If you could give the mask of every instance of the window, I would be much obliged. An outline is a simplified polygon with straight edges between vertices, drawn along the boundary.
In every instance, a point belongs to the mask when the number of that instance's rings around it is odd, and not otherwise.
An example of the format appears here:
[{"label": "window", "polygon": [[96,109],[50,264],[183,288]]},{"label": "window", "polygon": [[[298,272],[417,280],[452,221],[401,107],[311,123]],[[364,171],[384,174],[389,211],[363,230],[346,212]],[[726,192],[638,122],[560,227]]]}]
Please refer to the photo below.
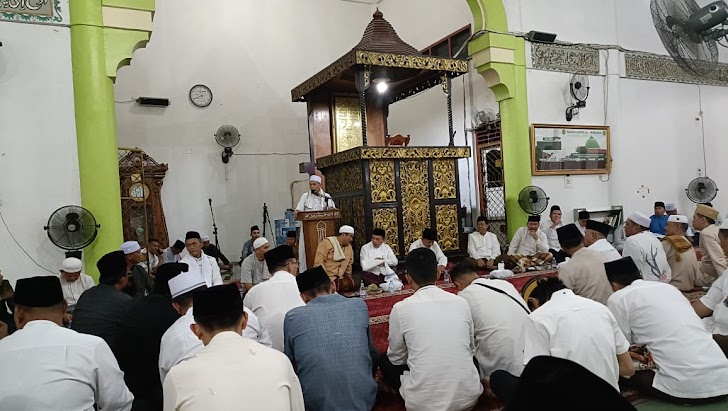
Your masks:
[{"label": "window", "polygon": [[[423,54],[437,57],[450,58],[455,58],[455,54],[464,46],[471,35],[471,26],[467,25],[433,44],[421,51]],[[466,46],[457,58],[463,59],[468,57],[468,51]]]}]

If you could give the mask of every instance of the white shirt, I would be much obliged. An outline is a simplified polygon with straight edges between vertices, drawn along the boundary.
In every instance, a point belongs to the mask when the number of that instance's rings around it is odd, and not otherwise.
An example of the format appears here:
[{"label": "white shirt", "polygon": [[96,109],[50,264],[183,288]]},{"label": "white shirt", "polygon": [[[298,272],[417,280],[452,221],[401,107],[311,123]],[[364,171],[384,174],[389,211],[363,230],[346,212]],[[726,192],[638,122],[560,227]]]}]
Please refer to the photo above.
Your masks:
[{"label": "white shirt", "polygon": [[648,231],[644,231],[627,238],[622,251],[622,257],[630,256],[642,274],[643,279],[650,281],[657,281],[669,283],[671,279],[671,269],[668,263],[666,254],[659,239],[655,235]]},{"label": "white shirt", "polygon": [[269,280],[255,286],[245,295],[244,306],[253,311],[260,321],[268,330],[272,343],[272,348],[282,352],[284,348],[283,324],[286,313],[293,308],[305,305],[300,296],[295,276],[285,271],[277,271]]},{"label": "white shirt", "polygon": [[556,230],[561,227],[563,227],[563,223],[558,223],[554,228],[550,228],[554,223],[550,220],[541,224],[540,229],[546,235],[549,248],[553,249],[557,251],[561,250],[557,232]]},{"label": "white shirt", "polygon": [[188,264],[190,272],[195,272],[199,273],[206,283],[208,288],[217,285],[222,285],[223,281],[221,275],[219,266],[216,260],[212,257],[206,255],[201,250],[201,254],[200,258],[196,258],[188,254],[183,257],[180,262]]},{"label": "white shirt", "polygon": [[527,227],[521,227],[516,232],[509,245],[508,255],[516,255],[531,256],[540,253],[546,253],[549,249],[548,241],[544,232],[540,230],[536,230],[538,238],[536,241],[531,235]]},{"label": "white shirt", "polygon": [[713,311],[712,319],[713,317],[712,329],[708,329],[714,334],[718,334],[728,336],[728,308],[724,302],[728,299],[728,270],[725,270],[721,276],[711,285],[707,293],[700,300],[707,308]]},{"label": "white shirt", "polygon": [[[474,326],[475,356],[478,360],[482,378],[488,378],[496,370],[504,370],[519,377],[524,368],[523,355],[523,348],[525,344],[525,327],[528,321],[528,312],[521,307],[528,307],[515,288],[510,282],[503,280],[478,278],[458,294],[468,302],[472,316]],[[516,301],[494,290],[489,289],[478,284],[484,284],[504,291]]]},{"label": "white shirt", "polygon": [[[385,243],[382,244],[378,247],[376,247],[370,242],[361,247],[360,254],[360,264],[363,271],[370,272],[376,274],[388,275],[396,273],[391,267],[396,267],[398,264],[398,260],[390,246]],[[377,259],[381,257],[384,261],[384,265],[379,264],[383,261]]]},{"label": "white shirt", "polygon": [[585,236],[585,232],[586,228],[585,226],[581,226],[578,221],[575,224],[579,231],[581,232],[582,236]]},{"label": "white shirt", "polygon": [[567,359],[579,364],[609,383],[618,391],[619,368],[617,356],[628,351],[629,345],[612,313],[604,305],[592,300],[575,295],[571,290],[563,289],[553,293],[551,299],[529,316],[530,320],[526,328],[526,341],[524,353],[524,363],[528,363],[534,357],[544,355]]},{"label": "white shirt", "polygon": [[208,345],[193,357],[173,367],[168,374],[163,384],[164,402],[164,411],[198,411],[247,409],[252,410],[301,411],[305,409],[301,387],[290,361],[284,354],[264,346],[254,341],[244,338],[232,331],[225,331],[214,336]]},{"label": "white shirt", "polygon": [[[192,357],[204,347],[203,342],[196,337],[189,326],[195,323],[193,315],[193,307],[190,307],[186,313],[182,316],[163,334],[160,345],[159,366],[160,377],[162,384],[170,369],[177,364]],[[269,347],[272,345],[269,334],[266,329],[262,327],[256,315],[244,306],[244,310],[248,315],[247,327],[243,331],[242,336],[258,342],[263,345]]]},{"label": "white shirt", "polygon": [[335,208],[335,203],[330,197],[330,195],[322,190],[320,190],[318,195],[313,194],[311,191],[302,194],[298,203],[295,210],[302,211],[320,211],[325,209],[328,201],[328,208]]},{"label": "white shirt", "polygon": [[62,274],[60,277],[60,281],[63,292],[64,298],[69,306],[75,306],[81,294],[95,285],[93,278],[88,275],[81,273],[79,278],[75,281],[70,283],[65,281]]},{"label": "white shirt", "polygon": [[460,297],[431,285],[420,288],[411,296],[393,306],[389,321],[389,346],[387,353],[389,360],[395,365],[407,364],[410,369],[402,374],[400,393],[404,399],[407,410],[430,411],[457,410],[470,410],[477,402],[483,389],[478,372],[473,361],[473,324],[468,303]]},{"label": "white shirt", "polygon": [[623,257],[621,255],[606,239],[600,239],[586,248],[601,252],[605,262],[609,262],[617,260]]},{"label": "white shirt", "polygon": [[[438,262],[438,266],[447,266],[448,260],[447,258],[436,241],[434,241],[432,246],[429,249],[435,253]],[[421,248],[428,248],[423,245],[421,238],[411,244],[409,248],[410,252],[416,249]]]},{"label": "white shirt", "polygon": [[485,235],[482,235],[476,231],[468,235],[468,253],[471,258],[478,259],[484,259],[489,260],[498,257],[501,253],[500,244],[495,234],[487,231]]},{"label": "white shirt", "polygon": [[608,300],[608,305],[625,335],[633,343],[647,346],[658,368],[655,372],[653,387],[662,392],[678,398],[708,398],[728,394],[728,360],[694,311],[689,302],[678,289],[671,285],[650,281],[636,280],[629,286],[615,292]]},{"label": "white shirt", "polygon": [[124,375],[108,345],[99,337],[78,333],[49,321],[37,320],[29,322],[20,330],[0,341],[0,407],[4,410],[30,410],[35,411],[68,410],[93,411],[95,403],[103,410],[130,410],[134,397],[125,385]]}]

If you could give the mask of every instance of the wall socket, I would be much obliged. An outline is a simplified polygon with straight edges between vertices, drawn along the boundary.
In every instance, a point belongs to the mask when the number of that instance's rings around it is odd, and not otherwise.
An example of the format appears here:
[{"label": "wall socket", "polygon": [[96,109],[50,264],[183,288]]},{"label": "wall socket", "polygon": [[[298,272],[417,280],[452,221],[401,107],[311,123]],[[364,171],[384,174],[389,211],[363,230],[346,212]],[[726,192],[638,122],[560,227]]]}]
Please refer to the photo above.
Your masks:
[{"label": "wall socket", "polygon": [[192,155],[192,148],[190,147],[189,146],[186,150],[186,155]]},{"label": "wall socket", "polygon": [[570,175],[565,175],[564,178],[564,183],[566,186],[570,186],[572,183],[572,176]]}]

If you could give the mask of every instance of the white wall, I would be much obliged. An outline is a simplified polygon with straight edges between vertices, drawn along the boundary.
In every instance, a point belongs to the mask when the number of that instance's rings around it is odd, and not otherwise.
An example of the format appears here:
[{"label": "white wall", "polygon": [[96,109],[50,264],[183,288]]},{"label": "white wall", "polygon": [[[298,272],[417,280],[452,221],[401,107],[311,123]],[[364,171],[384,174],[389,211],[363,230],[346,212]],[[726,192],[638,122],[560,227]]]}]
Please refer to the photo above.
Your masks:
[{"label": "white wall", "polygon": [[0,266],[4,276],[13,282],[19,278],[35,275],[49,274],[30,260],[11,237],[11,233],[22,247],[42,266],[56,273],[64,252],[50,242],[43,228],[52,212],[63,205],[80,205],[80,195],[74,111],[70,46],[70,32],[69,27],[0,22],[0,84],[0,145],[0,210],[10,231],[0,223]]},{"label": "white wall", "polygon": [[[141,96],[167,97],[172,101],[168,108],[146,108],[133,103],[116,103],[119,145],[142,148],[158,161],[170,164],[162,193],[170,239],[183,238],[185,231],[195,229],[211,234],[211,221],[207,199],[213,199],[222,250],[231,259],[237,258],[248,235],[249,226],[262,223],[263,203],[267,203],[271,219],[283,218],[284,209],[291,208],[290,182],[308,177],[298,172],[298,163],[309,160],[306,104],[290,102],[290,90],[347,52],[357,44],[372,15],[367,5],[328,0],[293,1],[287,0],[252,1],[208,0],[203,8],[197,0],[157,0],[153,32],[148,48],[135,52],[131,65],[119,71],[116,84],[116,101],[126,101]],[[234,156],[227,167],[228,181],[220,157],[222,150],[212,136],[222,124],[236,125],[242,135],[241,142],[233,151],[242,154],[265,153],[304,153],[299,155]],[[199,83],[209,86],[215,96],[210,107],[195,108],[188,100],[188,89]]]}]

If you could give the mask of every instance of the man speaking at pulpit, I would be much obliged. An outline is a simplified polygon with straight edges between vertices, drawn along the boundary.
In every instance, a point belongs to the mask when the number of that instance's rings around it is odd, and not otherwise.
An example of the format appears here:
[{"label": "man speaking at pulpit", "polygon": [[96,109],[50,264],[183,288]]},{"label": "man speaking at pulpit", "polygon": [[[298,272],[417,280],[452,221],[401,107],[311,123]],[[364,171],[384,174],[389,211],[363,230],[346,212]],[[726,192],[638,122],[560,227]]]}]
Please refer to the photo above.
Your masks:
[{"label": "man speaking at pulpit", "polygon": [[[335,208],[335,204],[330,195],[321,188],[321,184],[322,180],[320,176],[315,175],[311,175],[309,179],[309,187],[310,191],[302,194],[300,199],[293,214],[297,216],[299,212],[318,211],[326,210],[331,208]],[[309,268],[306,265],[306,253],[303,240],[299,245],[299,271],[302,272]]]}]

